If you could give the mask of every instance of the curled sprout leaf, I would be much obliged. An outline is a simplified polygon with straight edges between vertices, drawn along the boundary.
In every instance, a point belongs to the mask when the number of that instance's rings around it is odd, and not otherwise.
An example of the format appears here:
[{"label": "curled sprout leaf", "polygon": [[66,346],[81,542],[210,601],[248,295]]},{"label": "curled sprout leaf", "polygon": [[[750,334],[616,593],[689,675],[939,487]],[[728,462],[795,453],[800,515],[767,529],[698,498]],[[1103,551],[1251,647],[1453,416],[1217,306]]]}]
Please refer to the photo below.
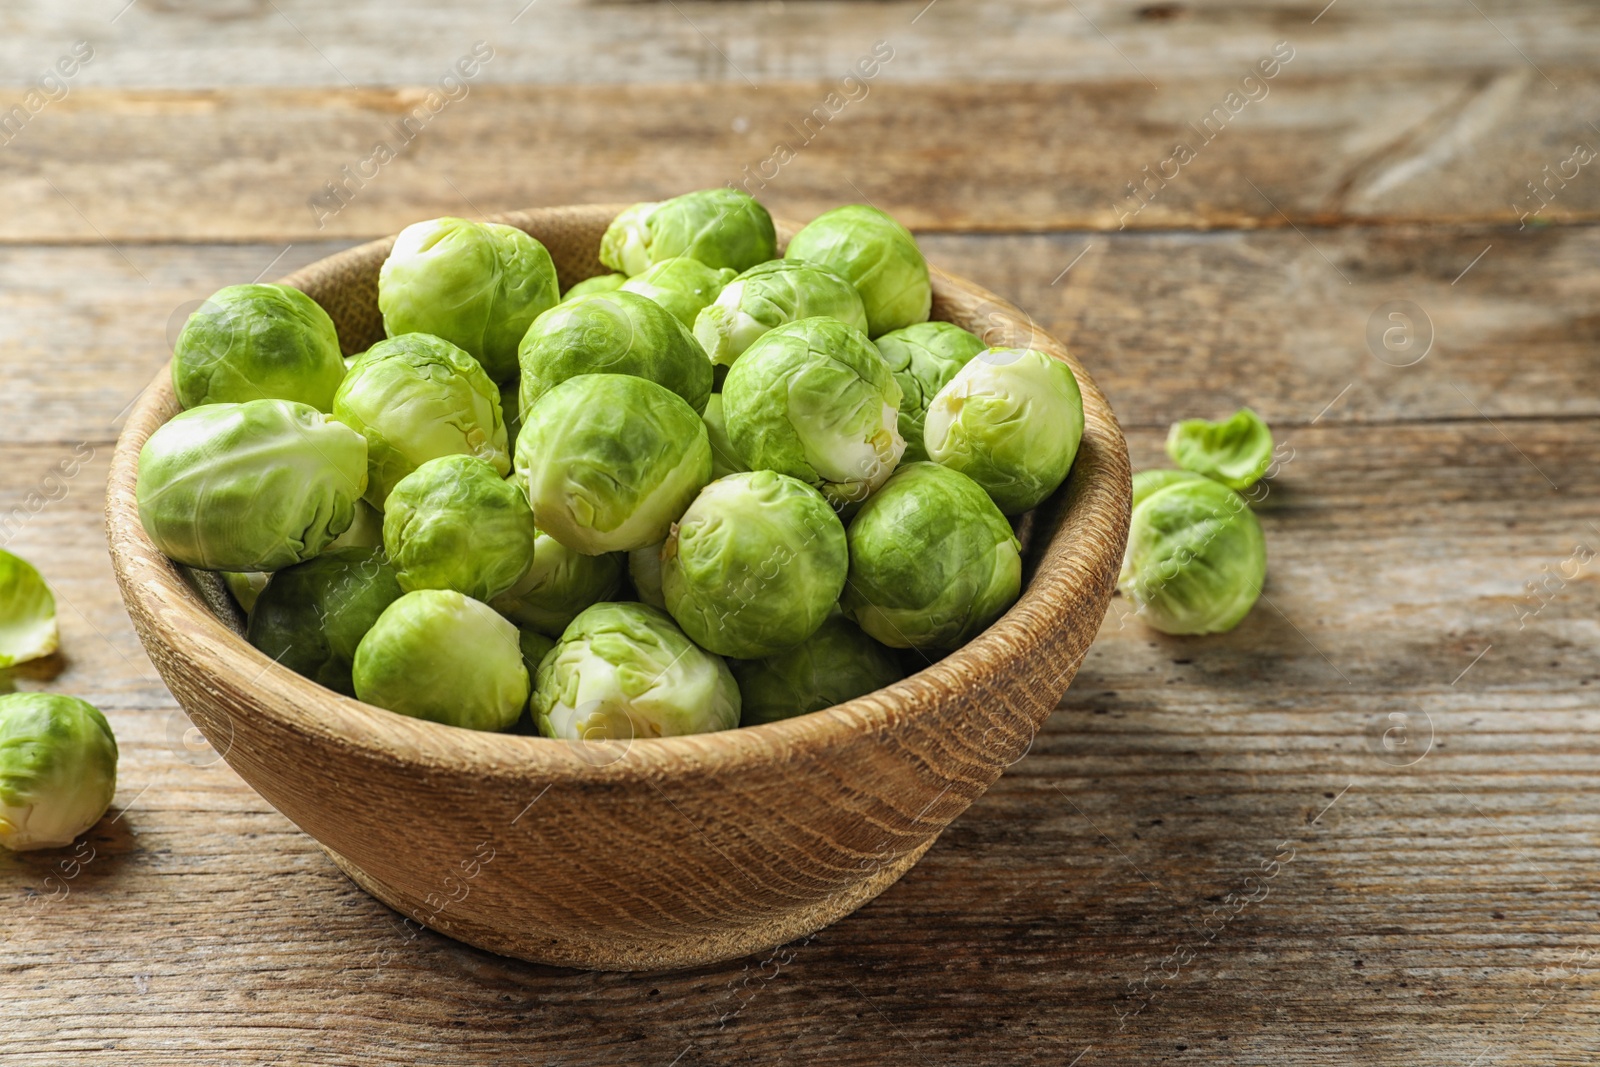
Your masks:
[{"label": "curled sprout leaf", "polygon": [[30,563],[8,552],[0,549],[0,669],[50,655],[57,650],[59,640],[54,597],[41,575]]},{"label": "curled sprout leaf", "polygon": [[1246,490],[1263,476],[1271,464],[1273,453],[1273,440],[1270,429],[1260,417],[1249,408],[1241,408],[1227,420],[1214,422],[1202,419],[1186,420],[1172,424],[1166,443],[1166,452],[1179,467],[1208,477],[1236,491]]}]

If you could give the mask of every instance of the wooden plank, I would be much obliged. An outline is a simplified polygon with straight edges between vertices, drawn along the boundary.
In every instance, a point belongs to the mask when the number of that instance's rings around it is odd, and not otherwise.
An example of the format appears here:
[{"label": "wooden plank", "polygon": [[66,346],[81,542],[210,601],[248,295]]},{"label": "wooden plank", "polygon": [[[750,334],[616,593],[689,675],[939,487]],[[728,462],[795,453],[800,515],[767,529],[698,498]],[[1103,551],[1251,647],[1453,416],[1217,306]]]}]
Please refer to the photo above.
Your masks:
[{"label": "wooden plank", "polygon": [[[104,455],[9,540],[43,568],[61,598],[65,660],[50,686],[104,705],[124,750],[118,810],[90,839],[97,856],[73,879],[46,883],[60,856],[0,856],[0,884],[14,917],[0,936],[0,993],[8,1003],[7,1062],[57,1065],[113,1046],[127,1063],[159,1064],[185,1053],[215,1064],[338,1063],[360,1056],[434,1064],[498,1062],[883,1062],[888,1055],[978,1063],[1069,1062],[1088,1046],[1080,1065],[1207,1061],[1261,1063],[1590,1064],[1600,1007],[1593,984],[1600,805],[1592,787],[1600,678],[1599,588],[1592,565],[1525,620],[1526,583],[1560,567],[1578,541],[1600,548],[1589,503],[1600,494],[1600,421],[1532,418],[1516,421],[1517,445],[1564,488],[1555,495],[1481,418],[1377,428],[1327,418],[1287,435],[1295,451],[1260,508],[1272,555],[1269,597],[1235,633],[1196,640],[1167,639],[1112,611],[1071,692],[1023,759],[948,832],[912,874],[861,913],[780,955],[675,975],[589,975],[521,965],[404,929],[221,764],[182,746],[182,722],[121,617],[98,525]],[[10,443],[0,470],[0,514],[14,508],[59,447]],[[1397,766],[1373,729],[1406,712],[1418,739],[1431,719],[1433,747],[1413,766]],[[1131,433],[1137,463],[1160,462],[1160,428]]]},{"label": "wooden plank", "polygon": [[876,39],[896,47],[892,78],[1104,82],[1144,72],[1165,88],[1165,78],[1232,72],[1253,63],[1263,45],[1285,37],[1304,44],[1327,70],[1474,69],[1522,62],[1517,48],[1546,70],[1568,63],[1591,64],[1600,43],[1600,18],[1584,0],[1546,0],[1532,9],[1513,0],[1478,0],[1476,13],[1451,0],[1418,0],[1382,5],[1342,2],[1323,12],[1324,3],[1283,4],[1272,0],[1185,0],[1181,3],[1136,5],[1097,0],[1065,5],[1048,0],[1004,0],[981,4],[896,0],[865,4],[836,0],[783,4],[684,0],[596,5],[576,0],[473,0],[442,6],[411,0],[319,4],[311,0],[215,3],[199,6],[151,0],[97,0],[65,6],[42,0],[13,0],[0,15],[0,67],[7,83],[20,84],[76,39],[95,41],[100,53],[81,76],[82,84],[139,88],[207,88],[222,85],[360,87],[434,83],[479,38],[492,44],[496,55],[481,76],[485,81],[527,84],[706,81],[741,84],[841,76]]},{"label": "wooden plank", "polygon": [[[1600,284],[1591,268],[1600,252],[1600,229],[1560,228],[1517,233],[1513,230],[1324,231],[1307,238],[1289,230],[1203,234],[923,235],[932,261],[981,283],[1035,315],[1044,327],[1078,349],[1127,426],[1162,426],[1175,416],[1222,414],[1249,403],[1282,432],[1314,420],[1379,424],[1408,419],[1582,417],[1600,413],[1592,362]],[[0,348],[21,387],[0,392],[0,441],[60,442],[64,456],[79,440],[103,444],[114,438],[120,415],[169,356],[168,345],[190,309],[221,285],[281,275],[343,247],[344,241],[286,245],[142,245],[0,249]],[[1436,339],[1426,358],[1407,368],[1378,361],[1369,347],[1368,329],[1377,308],[1402,298],[1423,307]],[[1392,364],[1411,358],[1376,346]],[[1528,448],[1508,422],[1510,439]]]},{"label": "wooden plank", "polygon": [[[0,221],[0,241],[294,241],[392,232],[415,218],[567,203],[633,201],[731,182],[743,184],[779,213],[803,220],[842,202],[872,200],[919,230],[1010,231],[1326,226],[1409,221],[1510,223],[1515,228],[1600,218],[1600,153],[1600,136],[1580,116],[1600,112],[1600,76],[1593,67],[1558,69],[1565,87],[1557,94],[1525,65],[1419,72],[1325,73],[1300,55],[1230,116],[1241,74],[1173,79],[1158,92],[1134,78],[1092,84],[862,83],[853,102],[831,82],[617,86],[480,86],[429,115],[426,89],[248,89],[161,91],[80,88],[32,118],[0,153],[0,189],[11,208]],[[425,110],[405,136],[395,127],[419,106]]]}]

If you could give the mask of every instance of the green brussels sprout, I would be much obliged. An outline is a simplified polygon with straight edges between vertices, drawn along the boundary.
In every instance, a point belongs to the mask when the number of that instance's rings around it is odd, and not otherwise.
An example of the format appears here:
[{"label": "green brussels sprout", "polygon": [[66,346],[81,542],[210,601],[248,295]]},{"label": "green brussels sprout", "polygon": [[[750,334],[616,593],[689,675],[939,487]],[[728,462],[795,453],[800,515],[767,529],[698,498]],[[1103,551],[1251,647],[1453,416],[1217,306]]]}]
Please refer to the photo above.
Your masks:
[{"label": "green brussels sprout", "polygon": [[863,332],[867,330],[866,313],[859,294],[848,281],[826,268],[787,259],[758,264],[726,284],[714,301],[699,313],[693,324],[694,334],[714,363],[729,367],[758,338],[777,326],[809,317],[834,317]]},{"label": "green brussels sprout", "polygon": [[720,478],[732,473],[744,471],[748,469],[734,447],[727,430],[721,393],[713,393],[708,399],[705,410],[702,414],[712,452],[712,480]]},{"label": "green brussels sprout", "polygon": [[115,795],[118,752],[114,735],[103,714],[91,704],[73,697],[39,691],[0,695],[0,844],[14,851],[65,847],[101,819]]},{"label": "green brussels sprout", "polygon": [[667,737],[729,729],[739,725],[740,691],[723,660],[697,647],[663,612],[639,603],[605,602],[584,610],[539,665],[531,705],[541,735],[573,741]]},{"label": "green brussels sprout", "polygon": [[1245,617],[1259,596],[1266,574],[1266,547],[1260,525],[1243,498],[1222,483],[1196,475],[1184,478],[1169,477],[1173,472],[1152,471],[1134,475],[1134,493],[1139,503],[1134,508],[1118,586],[1152,627],[1169,634],[1203,634],[1229,631]]},{"label": "green brussels sprout", "polygon": [[892,684],[905,676],[892,652],[840,614],[828,618],[812,636],[792,648],[760,660],[731,660],[729,666],[739,686],[742,704],[741,726],[752,726],[810,713],[840,704]]},{"label": "green brussels sprout", "polygon": [[611,598],[620,586],[622,563],[618,554],[585,555],[567,547],[540,530],[535,539],[532,563],[511,589],[490,601],[491,606],[523,629],[532,629],[558,638],[576,615],[593,603]]},{"label": "green brussels sprout", "polygon": [[556,641],[542,633],[530,629],[524,628],[519,630],[519,646],[525,667],[531,680],[536,675],[539,664],[548,653],[554,649]]},{"label": "green brussels sprout", "polygon": [[903,465],[863,507],[847,530],[851,567],[841,606],[868,634],[890,647],[948,650],[959,646],[1000,616],[1017,599],[1021,584],[1020,545],[1003,515],[982,488],[963,474],[928,461]]},{"label": "green brussels sprout", "polygon": [[429,459],[452,454],[475,455],[488,461],[503,475],[510,470],[507,437],[496,386],[473,357],[452,343],[427,334],[408,334],[380,342],[359,357],[334,398],[334,417],[362,434],[367,440],[369,474],[366,500],[381,511],[395,484]]},{"label": "green brussels sprout", "polygon": [[171,368],[174,387],[180,404],[186,409],[209,403],[238,403],[262,399],[280,399],[303,403],[325,413],[330,411],[334,395],[346,372],[335,327],[325,310],[303,292],[287,286],[268,284],[231,285],[216,292],[188,319],[175,344]]},{"label": "green brussels sprout", "polygon": [[326,551],[344,548],[362,548],[377,549],[383,547],[382,527],[383,523],[383,513],[363,500],[358,500],[355,506],[355,514],[350,526],[327,546]]},{"label": "green brussels sprout", "polygon": [[474,456],[454,455],[429,460],[399,482],[388,498],[383,527],[384,546],[401,588],[408,592],[420,589],[452,589],[478,600],[488,601],[512,589],[533,564],[537,531],[526,498],[487,462]]},{"label": "green brussels sprout", "polygon": [[1211,478],[1234,490],[1241,491],[1247,489],[1263,476],[1271,464],[1274,447],[1271,431],[1261,418],[1249,408],[1241,408],[1228,420],[1215,422],[1202,419],[1190,419],[1172,424],[1165,445],[1167,454],[1179,467]]},{"label": "green brussels sprout", "polygon": [[930,402],[925,419],[924,441],[930,460],[968,475],[988,492],[1004,514],[1015,515],[1031,509],[1055,491],[1066,478],[1081,442],[1084,420],[1081,392],[1067,364],[1035,350],[987,349],[963,366]]},{"label": "green brussels sprout", "polygon": [[[264,591],[272,576],[269,572],[222,572],[220,576],[229,593],[246,616],[253,612],[260,595]],[[324,554],[335,549],[335,543],[330,543]]]},{"label": "green brussels sprout", "polygon": [[739,456],[753,469],[770,469],[795,477],[821,490],[837,508],[863,500],[891,475],[905,447],[897,428],[900,387],[875,347],[856,329],[835,319],[809,318],[775,328],[750,347],[730,369],[722,395],[727,430]]},{"label": "green brussels sprout", "polygon": [[703,411],[712,386],[712,368],[705,354],[688,330],[661,305],[635,292],[617,291],[564,303],[539,318],[528,331],[519,351],[522,369],[520,392],[521,410],[527,413],[548,390],[573,376],[599,373],[632,375],[655,382],[682,397],[697,413]]},{"label": "green brussels sprout", "polygon": [[418,590],[402,595],[386,608],[357,647],[353,668],[354,691],[361,701],[408,716],[470,729],[501,731],[513,726],[528,703],[530,683],[517,628],[485,604],[452,590]]},{"label": "green brussels sprout", "polygon": [[927,321],[889,332],[874,341],[902,389],[903,397],[899,412],[898,429],[906,444],[902,464],[929,459],[924,442],[924,426],[928,407],[935,396],[963,366],[986,347],[981,339],[955,324],[941,321]]},{"label": "green brussels sprout", "polygon": [[595,276],[575,283],[562,296],[560,302],[565,302],[589,295],[617,291],[629,277],[621,273],[610,273]]},{"label": "green brussels sprout", "polygon": [[661,554],[665,543],[645,546],[627,553],[627,567],[630,580],[639,601],[665,612],[667,603],[664,598]]},{"label": "green brussels sprout", "polygon": [[720,655],[747,658],[766,656],[801,642],[813,633],[836,606],[849,566],[844,526],[820,492],[796,479],[769,470],[732,474],[705,487],[673,528],[661,551],[662,589],[669,613],[697,644]]},{"label": "green brussels sprout", "polygon": [[353,523],[356,505],[367,485],[367,448],[359,433],[306,405],[282,400],[258,400],[240,404],[208,404],[179,413],[149,436],[139,455],[137,493],[140,517],[147,534],[163,553],[180,563],[206,570],[237,571],[274,571],[315,556]]},{"label": "green brussels sprout", "polygon": [[786,249],[785,258],[827,268],[854,284],[863,302],[871,338],[927,319],[931,308],[931,287],[928,266],[911,233],[887,214],[867,205],[847,205],[820,215],[796,234]]},{"label": "green brussels sprout", "polygon": [[557,273],[547,249],[537,240],[516,227],[445,217],[409,225],[401,232],[380,271],[377,295],[386,333],[391,337],[414,333],[430,334],[452,343],[474,357],[493,380],[501,382],[517,374],[517,345],[535,318],[558,302]]},{"label": "green brussels sprout", "polygon": [[731,269],[709,267],[687,255],[659,261],[621,286],[622,291],[632,292],[652,300],[669,312],[687,328],[692,328],[701,310],[711,303],[737,273]]},{"label": "green brussels sprout", "polygon": [[358,548],[330,550],[306,562],[277,572],[256,600],[245,635],[250,644],[269,657],[310,680],[348,696],[355,695],[351,668],[361,641],[387,607],[403,594],[394,571],[377,550]]},{"label": "green brussels sprout", "polygon": [[28,562],[0,548],[0,669],[51,655],[58,650],[59,636],[54,596],[39,572]]},{"label": "green brussels sprout", "polygon": [[645,378],[618,374],[585,374],[567,379],[543,395],[530,410],[517,446],[516,464],[538,527],[571,549],[589,555],[631,550],[665,540],[668,530],[711,477],[711,453],[704,423],[681,397]]},{"label": "green brussels sprout", "polygon": [[652,264],[685,255],[712,267],[742,271],[777,256],[774,224],[765,208],[746,193],[725,186],[693,192],[660,202],[635,204],[618,215],[602,237],[598,256],[604,265],[632,276],[645,272]]}]

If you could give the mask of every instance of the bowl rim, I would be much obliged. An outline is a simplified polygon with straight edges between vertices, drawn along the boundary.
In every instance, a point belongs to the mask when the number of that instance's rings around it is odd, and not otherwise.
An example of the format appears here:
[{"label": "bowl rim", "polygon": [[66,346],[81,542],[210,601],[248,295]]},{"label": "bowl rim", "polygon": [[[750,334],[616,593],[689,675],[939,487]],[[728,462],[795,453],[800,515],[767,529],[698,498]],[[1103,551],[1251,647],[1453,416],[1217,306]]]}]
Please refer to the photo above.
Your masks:
[{"label": "bowl rim", "polygon": [[[157,550],[139,522],[135,492],[138,454],[146,439],[177,408],[169,360],[138,398],[115,445],[107,492],[106,523],[112,561],[127,609],[141,612],[161,639],[161,650],[150,650],[158,668],[167,660],[201,662],[227,674],[225,689],[257,692],[252,713],[309,741],[360,750],[367,758],[400,766],[473,773],[490,782],[604,782],[610,784],[721,775],[777,759],[819,759],[850,734],[886,735],[909,714],[926,714],[955,692],[1003,692],[1006,673],[1026,674],[1018,665],[1050,650],[1050,635],[1073,607],[1109,597],[1126,538],[1131,490],[1126,443],[1108,401],[1078,359],[1018,308],[974,283],[929,265],[936,302],[977,301],[996,320],[1028,330],[1029,345],[1067,362],[1078,380],[1086,414],[1083,441],[1067,481],[1052,499],[1065,497],[1055,529],[1037,532],[1036,564],[1018,599],[1000,618],[965,644],[892,685],[834,707],[774,722],[687,737],[641,738],[624,746],[624,757],[600,763],[571,742],[536,736],[481,732],[413,718],[342,696],[274,662],[216,617],[174,563]],[[539,225],[587,212],[597,224],[626,206],[601,204],[532,209],[489,216],[486,221],[512,224],[537,236]],[[343,267],[365,269],[393,245],[392,235],[327,256],[278,281],[292,285],[309,273]],[[1061,677],[1070,680],[1081,658],[1056,667]],[[226,739],[211,737],[211,744],[226,758]],[[780,222],[780,232],[793,233],[794,225]],[[1052,708],[1060,692],[1047,694]]]}]

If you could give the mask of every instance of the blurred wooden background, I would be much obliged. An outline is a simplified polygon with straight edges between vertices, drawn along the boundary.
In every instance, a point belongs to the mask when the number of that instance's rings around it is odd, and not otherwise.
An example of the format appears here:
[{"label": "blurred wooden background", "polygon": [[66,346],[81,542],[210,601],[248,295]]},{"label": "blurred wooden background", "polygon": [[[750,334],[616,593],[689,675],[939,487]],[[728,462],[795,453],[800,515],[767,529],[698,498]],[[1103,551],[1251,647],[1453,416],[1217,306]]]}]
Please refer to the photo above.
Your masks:
[{"label": "blurred wooden background", "polygon": [[[740,1063],[1579,1065],[1600,1061],[1600,560],[1600,9],[1578,0],[1334,0],[731,2],[164,0],[13,1],[0,12],[0,542],[39,565],[58,592],[65,656],[16,680],[78,694],[106,708],[124,750],[118,803],[78,855],[0,856],[0,993],[5,1064]],[[351,243],[436,214],[651,198],[734,180],[797,220],[844,201],[873,201],[917,229],[931,260],[1006,295],[1078,350],[1120,412],[1139,466],[1158,464],[1169,421],[1254,406],[1289,447],[1261,509],[1272,561],[1266,596],[1234,634],[1184,641],[1150,632],[1116,600],[1076,684],[1031,750],[899,884],[852,918],[771,956],[678,975],[579,975],[502,960],[401,926],[195,740],[134,639],[113,586],[99,522],[106,465],[123,411],[161,365],[188,310],[221,285],[276,277]]]}]

